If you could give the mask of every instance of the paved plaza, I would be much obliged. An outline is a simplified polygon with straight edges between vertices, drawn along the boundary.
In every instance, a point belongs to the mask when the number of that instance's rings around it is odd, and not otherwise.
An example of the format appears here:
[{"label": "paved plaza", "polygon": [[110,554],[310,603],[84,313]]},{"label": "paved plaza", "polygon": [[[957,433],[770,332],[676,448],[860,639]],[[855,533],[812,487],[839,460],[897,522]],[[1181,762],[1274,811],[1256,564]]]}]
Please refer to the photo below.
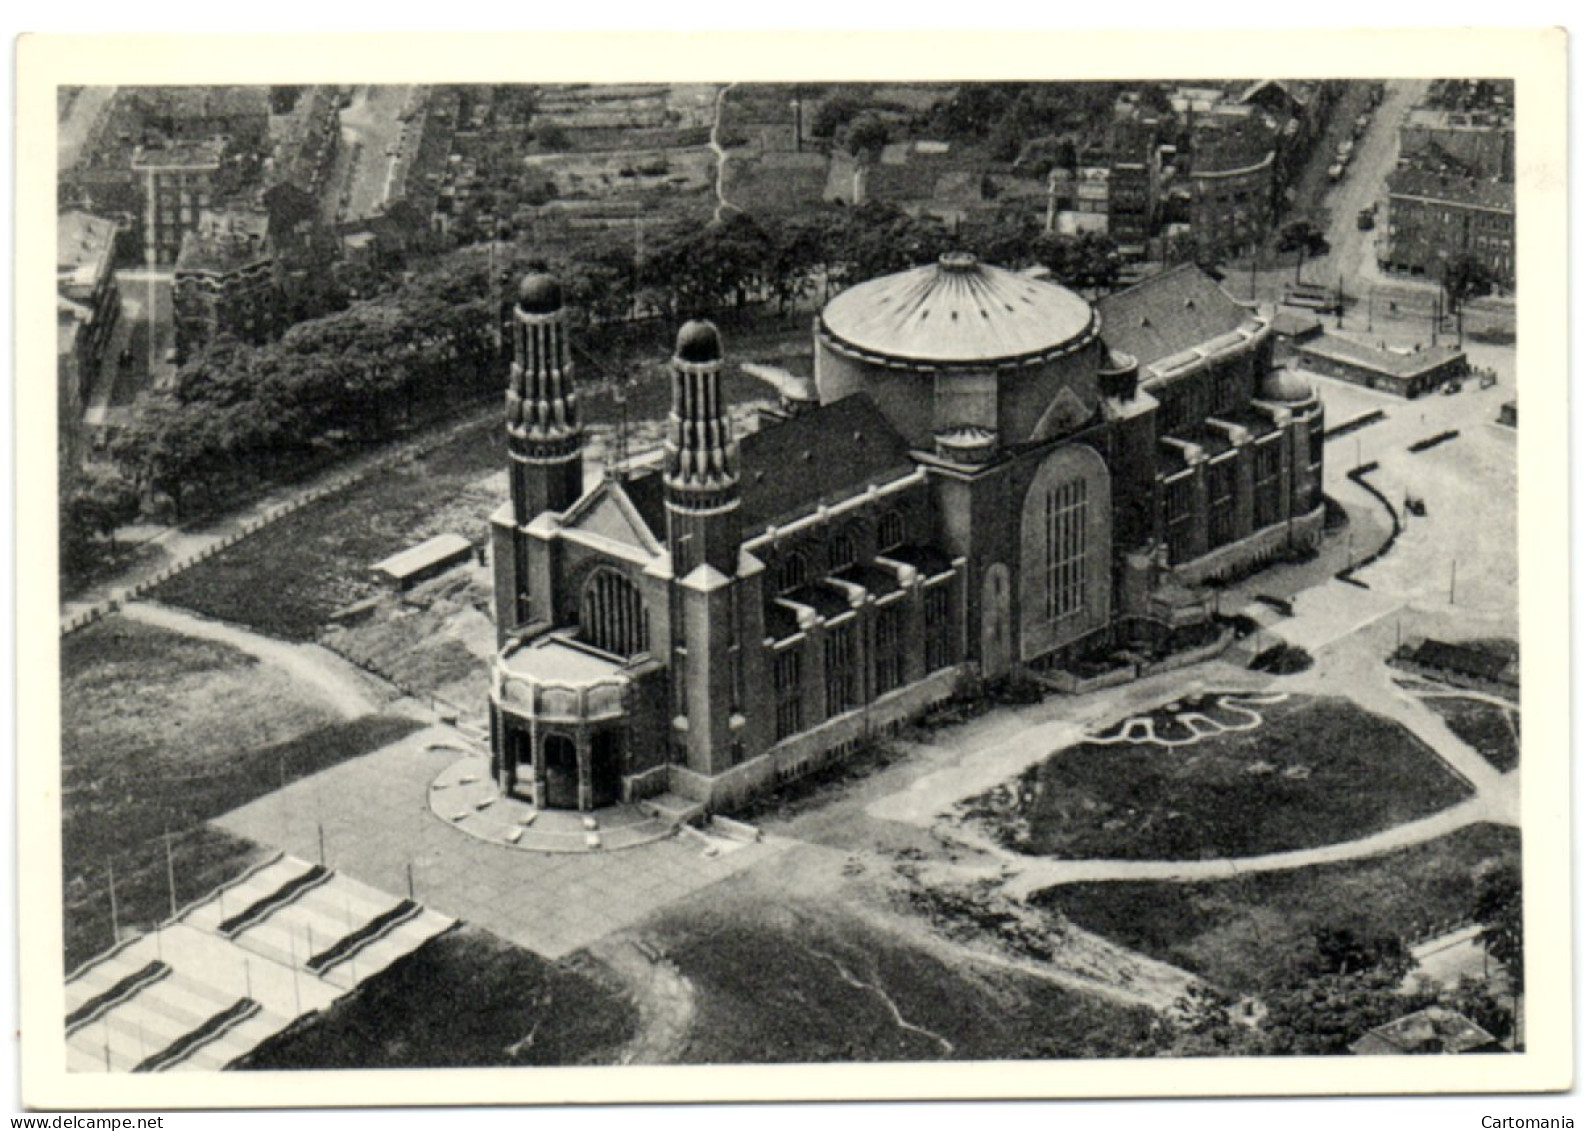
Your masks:
[{"label": "paved plaza", "polygon": [[728,877],[784,849],[791,843],[774,838],[724,849],[691,836],[678,836],[619,851],[539,853],[469,835],[430,810],[431,782],[458,759],[457,733],[439,726],[422,730],[388,747],[301,780],[222,817],[214,823],[227,831],[317,862],[323,842],[325,864],[374,886],[405,896],[411,879],[413,898],[442,913],[477,925],[550,959],[560,958],[638,921],[672,901]]}]

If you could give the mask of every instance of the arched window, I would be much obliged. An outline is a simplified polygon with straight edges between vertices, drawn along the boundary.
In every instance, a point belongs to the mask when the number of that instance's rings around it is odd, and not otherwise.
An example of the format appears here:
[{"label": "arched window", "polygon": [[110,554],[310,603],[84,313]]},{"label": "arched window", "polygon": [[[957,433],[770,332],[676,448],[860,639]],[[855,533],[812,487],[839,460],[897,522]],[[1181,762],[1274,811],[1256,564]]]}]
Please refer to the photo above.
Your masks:
[{"label": "arched window", "polygon": [[832,538],[828,550],[829,571],[838,572],[851,566],[857,561],[857,540],[853,528],[849,527],[837,532]]},{"label": "arched window", "polygon": [[906,525],[902,512],[895,510],[888,510],[880,518],[877,530],[877,547],[882,552],[898,547],[906,541]]},{"label": "arched window", "polygon": [[785,593],[807,584],[809,577],[807,559],[802,552],[792,551],[781,558],[777,571],[777,585],[780,592]]},{"label": "arched window", "polygon": [[611,569],[601,568],[594,571],[584,584],[580,607],[580,639],[594,647],[619,656],[630,656],[649,650],[647,619],[639,591],[626,577]]}]

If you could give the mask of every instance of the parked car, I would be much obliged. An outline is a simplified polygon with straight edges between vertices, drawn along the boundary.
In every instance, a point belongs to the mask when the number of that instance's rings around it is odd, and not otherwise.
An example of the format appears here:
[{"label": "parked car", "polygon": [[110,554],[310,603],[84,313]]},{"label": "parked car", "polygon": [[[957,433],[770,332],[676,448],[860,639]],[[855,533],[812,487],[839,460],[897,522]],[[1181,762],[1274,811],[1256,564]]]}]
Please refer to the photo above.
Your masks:
[{"label": "parked car", "polygon": [[1367,207],[1360,210],[1357,217],[1357,226],[1360,231],[1368,231],[1373,229],[1375,225],[1375,216],[1373,208]]},{"label": "parked car", "polygon": [[1462,391],[1462,382],[1455,380],[1447,382],[1443,385],[1441,391],[1443,395],[1454,395]]},{"label": "parked car", "polygon": [[1341,162],[1334,162],[1328,169],[1328,177],[1333,183],[1340,181],[1344,175],[1345,167]]}]

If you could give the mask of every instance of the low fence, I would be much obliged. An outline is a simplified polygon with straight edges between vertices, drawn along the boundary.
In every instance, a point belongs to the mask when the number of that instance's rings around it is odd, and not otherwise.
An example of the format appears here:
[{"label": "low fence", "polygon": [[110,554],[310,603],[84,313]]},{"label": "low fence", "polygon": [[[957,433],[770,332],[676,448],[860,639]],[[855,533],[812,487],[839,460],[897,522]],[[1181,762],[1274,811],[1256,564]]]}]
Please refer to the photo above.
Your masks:
[{"label": "low fence", "polygon": [[1459,437],[1459,430],[1448,430],[1408,445],[1408,452],[1417,454]]},{"label": "low fence", "polygon": [[1376,409],[1325,430],[1322,438],[1327,441],[1342,437],[1385,419],[1385,414],[1381,409]]},{"label": "low fence", "polygon": [[1380,548],[1357,563],[1351,563],[1333,576],[1338,580],[1368,590],[1368,585],[1354,577],[1355,573],[1366,568],[1386,555],[1392,548],[1402,531],[1402,524],[1397,511],[1383,493],[1367,480],[1367,476],[1378,469],[1379,465],[1375,460],[1347,472],[1347,477],[1376,498],[1388,512],[1392,525],[1392,531]]}]

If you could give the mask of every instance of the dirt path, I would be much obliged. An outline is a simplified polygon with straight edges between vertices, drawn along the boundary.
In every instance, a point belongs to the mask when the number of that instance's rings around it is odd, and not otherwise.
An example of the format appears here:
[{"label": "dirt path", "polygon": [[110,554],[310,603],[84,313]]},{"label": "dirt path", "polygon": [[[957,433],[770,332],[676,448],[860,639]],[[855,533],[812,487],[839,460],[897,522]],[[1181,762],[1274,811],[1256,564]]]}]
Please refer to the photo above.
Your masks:
[{"label": "dirt path", "polygon": [[1369,858],[1443,837],[1469,825],[1482,822],[1513,823],[1504,807],[1492,798],[1478,796],[1427,817],[1359,838],[1311,848],[1249,857],[1196,860],[1061,860],[1021,855],[988,841],[974,840],[974,846],[999,859],[1008,869],[933,863],[928,870],[944,879],[961,882],[1005,876],[1001,890],[1013,898],[1026,899],[1042,889],[1066,884],[1117,881],[1157,881],[1194,882],[1236,878],[1247,874],[1286,870]]},{"label": "dirt path", "polygon": [[616,1063],[650,1065],[676,1062],[685,1048],[695,1011],[694,988],[669,959],[650,960],[630,937],[611,937],[591,947],[589,952],[602,961],[626,984],[639,1012],[639,1030]]},{"label": "dirt path", "polygon": [[133,602],[123,607],[122,614],[130,619],[188,636],[227,644],[286,673],[307,688],[329,707],[349,719],[381,711],[387,704],[374,681],[338,657],[317,645],[293,644],[272,639],[226,623],[204,619],[157,603]]},{"label": "dirt path", "polygon": [[737,83],[726,83],[717,93],[715,101],[714,116],[709,139],[709,147],[716,157],[716,170],[714,190],[717,201],[713,220],[720,222],[726,208],[737,208],[726,199],[724,192],[725,168],[729,156],[719,143],[719,133],[726,96]]}]

